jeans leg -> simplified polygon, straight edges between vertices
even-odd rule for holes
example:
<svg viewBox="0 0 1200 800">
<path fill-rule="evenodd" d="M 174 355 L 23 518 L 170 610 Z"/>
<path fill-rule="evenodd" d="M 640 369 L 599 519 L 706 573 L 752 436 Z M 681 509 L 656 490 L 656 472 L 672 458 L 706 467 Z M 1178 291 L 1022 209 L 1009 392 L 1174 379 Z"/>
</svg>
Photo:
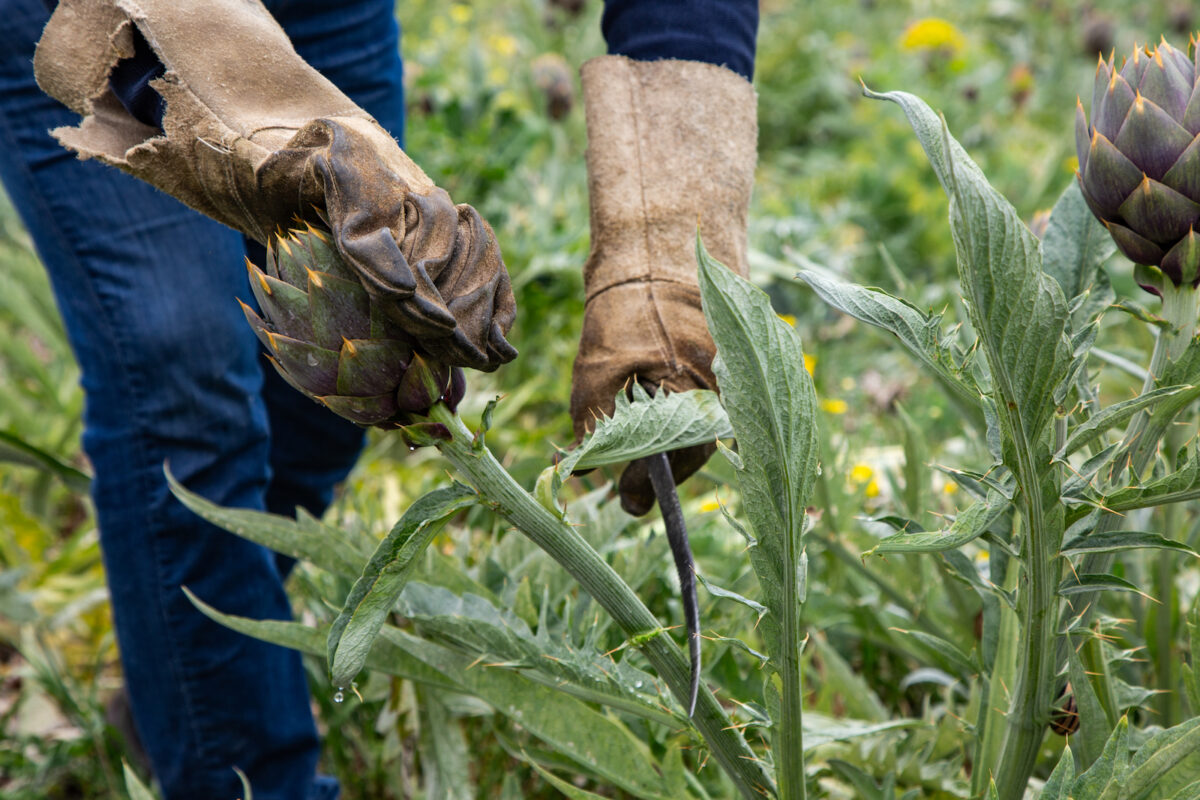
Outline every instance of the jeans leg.
<svg viewBox="0 0 1200 800">
<path fill-rule="evenodd" d="M 318 745 L 299 655 L 227 631 L 196 613 L 179 588 L 183 584 L 227 612 L 262 618 L 287 618 L 289 609 L 272 553 L 202 523 L 168 495 L 161 471 L 164 460 L 188 487 L 225 505 L 263 508 L 272 450 L 256 344 L 231 298 L 247 297 L 241 236 L 198 216 L 149 187 L 95 162 L 79 162 L 45 133 L 49 128 L 74 122 L 74 115 L 37 90 L 31 75 L 32 48 L 47 15 L 39 0 L 2 0 L 7 25 L 0 31 L 0 177 L 27 225 L 50 274 L 73 348 L 80 362 L 87 400 L 84 444 L 95 469 L 94 495 L 118 639 L 136 721 L 168 800 L 224 800 L 241 794 L 232 765 L 247 771 L 259 799 L 334 797 L 336 785 L 312 782 Z"/>
</svg>

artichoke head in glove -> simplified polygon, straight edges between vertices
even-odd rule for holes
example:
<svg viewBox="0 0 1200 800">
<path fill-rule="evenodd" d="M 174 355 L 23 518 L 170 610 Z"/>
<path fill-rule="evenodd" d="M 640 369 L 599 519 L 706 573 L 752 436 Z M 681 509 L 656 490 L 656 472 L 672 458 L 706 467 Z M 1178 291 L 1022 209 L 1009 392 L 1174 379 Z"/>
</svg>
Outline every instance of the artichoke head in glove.
<svg viewBox="0 0 1200 800">
<path fill-rule="evenodd" d="M 426 355 L 383 307 L 384 300 L 366 291 L 354 272 L 344 261 L 327 233 L 311 227 L 275 237 L 269 247 L 265 272 L 247 260 L 252 290 L 262 315 L 243 302 L 242 308 L 279 372 L 295 388 L 340 415 L 359 424 L 391 428 L 410 426 L 412 414 L 424 415 L 439 400 L 454 410 L 466 390 L 462 372 Z"/>
</svg>

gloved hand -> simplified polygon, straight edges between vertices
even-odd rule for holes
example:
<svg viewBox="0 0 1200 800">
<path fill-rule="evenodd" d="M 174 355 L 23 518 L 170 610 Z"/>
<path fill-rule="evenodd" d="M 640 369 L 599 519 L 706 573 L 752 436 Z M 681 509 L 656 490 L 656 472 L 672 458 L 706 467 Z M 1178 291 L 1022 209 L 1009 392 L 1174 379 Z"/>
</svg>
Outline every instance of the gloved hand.
<svg viewBox="0 0 1200 800">
<path fill-rule="evenodd" d="M 45 91 L 85 117 L 78 127 L 55 129 L 56 138 L 83 158 L 96 158 L 129 172 L 215 219 L 263 242 L 297 215 L 311 220 L 317 208 L 328 222 L 338 246 L 367 288 L 428 353 L 447 364 L 491 370 L 517 355 L 505 337 L 516 314 L 510 283 L 491 228 L 470 205 L 454 205 L 373 119 L 297 55 L 285 33 L 257 0 L 213 0 L 185 4 L 172 0 L 61 0 L 39 43 L 35 59 L 36 78 Z M 154 85 L 166 103 L 161 131 L 134 118 L 110 91 L 108 77 L 115 63 L 133 56 L 135 24 L 167 71 Z"/>
<path fill-rule="evenodd" d="M 701 309 L 695 254 L 696 225 L 712 255 L 746 277 L 746 218 L 756 162 L 756 95 L 750 83 L 729 69 L 697 62 L 672 60 L 641 62 L 618 56 L 605 56 L 588 61 L 581 70 L 589 143 L 587 157 L 591 214 L 591 251 L 584 269 L 586 302 L 582 336 L 573 374 L 571 412 L 577 439 L 592 428 L 597 414 L 612 414 L 615 396 L 632 378 L 652 390 L 680 391 L 717 388 L 710 365 L 716 352 Z M 618 484 L 624 509 L 639 516 L 653 508 L 654 496 L 645 464 L 636 461 L 627 467 Z M 680 482 L 704 465 L 714 446 L 705 445 L 669 453 L 675 481 Z"/>
</svg>

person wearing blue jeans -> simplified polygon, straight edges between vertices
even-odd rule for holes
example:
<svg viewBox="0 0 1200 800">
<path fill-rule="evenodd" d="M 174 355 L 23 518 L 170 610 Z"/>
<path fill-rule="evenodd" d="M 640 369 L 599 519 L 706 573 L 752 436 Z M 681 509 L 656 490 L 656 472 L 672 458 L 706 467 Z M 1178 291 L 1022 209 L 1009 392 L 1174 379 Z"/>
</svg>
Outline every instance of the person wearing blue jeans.
<svg viewBox="0 0 1200 800">
<path fill-rule="evenodd" d="M 319 745 L 299 655 L 228 631 L 198 614 L 179 588 L 184 585 L 228 614 L 284 619 L 291 613 L 283 588 L 289 561 L 202 522 L 171 497 L 163 476 L 164 462 L 185 486 L 220 504 L 291 514 L 297 506 L 320 515 L 361 449 L 363 431 L 292 391 L 265 362 L 234 298 L 249 299 L 243 257 L 262 263 L 261 243 L 275 226 L 321 205 L 344 256 L 360 270 L 367 290 L 392 298 L 415 340 L 454 363 L 491 370 L 516 354 L 504 338 L 513 317 L 511 292 L 491 231 L 468 206 L 454 206 L 398 148 L 404 122 L 402 71 L 393 3 L 382 0 L 263 0 L 272 20 L 244 0 L 186 4 L 145 0 L 127 10 L 120 0 L 63 0 L 37 52 L 38 80 L 70 109 L 40 91 L 31 64 L 50 12 L 40 0 L 0 0 L 7 22 L 0 37 L 0 177 L 47 267 L 87 394 L 84 446 L 94 469 L 93 492 L 120 651 L 136 725 L 166 800 L 225 800 L 241 793 L 234 765 L 245 771 L 259 800 L 335 799 L 337 782 L 316 774 Z M 754 100 L 751 88 L 758 5 L 752 0 L 681 2 L 610 2 L 601 21 L 611 54 L 585 67 L 594 243 L 586 270 L 589 300 L 571 403 L 578 431 L 594 413 L 610 410 L 616 390 L 632 374 L 672 389 L 711 387 L 711 340 L 695 331 L 699 305 L 690 253 L 698 217 L 711 250 L 744 273 L 745 210 L 753 175 Z M 639 113 L 683 126 L 661 142 L 649 126 L 626 136 Z M 644 512 L 643 482 L 631 467 L 620 489 L 627 506 Z M 648 337 L 622 330 L 632 312 L 655 325 Z M 650 224 L 675 238 L 640 251 Z M 108 162 L 183 200 L 187 205 L 98 161 Z M 137 62 L 140 39 L 155 56 Z M 658 200 L 635 208 L 630 193 Z M 632 145 L 641 170 L 626 170 Z M 204 35 L 212 23 L 229 35 Z M 95 160 L 79 160 L 61 144 Z"/>
</svg>

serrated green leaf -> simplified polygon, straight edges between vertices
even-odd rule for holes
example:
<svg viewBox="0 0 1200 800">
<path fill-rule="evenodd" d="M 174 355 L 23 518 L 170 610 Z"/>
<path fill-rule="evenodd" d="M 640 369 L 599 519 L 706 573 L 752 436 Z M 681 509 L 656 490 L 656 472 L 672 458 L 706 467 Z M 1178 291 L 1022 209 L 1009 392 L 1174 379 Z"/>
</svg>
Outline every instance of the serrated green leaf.
<svg viewBox="0 0 1200 800">
<path fill-rule="evenodd" d="M 406 588 L 401 600 L 405 615 L 417 623 L 425 636 L 466 653 L 472 659 L 478 658 L 516 670 L 529 679 L 589 702 L 596 702 L 666 725 L 678 725 L 682 718 L 665 709 L 657 682 L 648 674 L 634 668 L 624 661 L 615 662 L 587 650 L 577 650 L 559 636 L 553 636 L 544 630 L 534 634 L 523 620 L 507 608 L 500 608 L 484 598 L 471 594 L 457 595 L 447 589 L 413 581 Z"/>
<path fill-rule="evenodd" d="M 1194 448 L 1189 459 L 1176 471 L 1141 486 L 1131 486 L 1116 491 L 1102 498 L 1099 505 L 1116 513 L 1140 508 L 1154 507 L 1200 498 L 1200 458 Z"/>
<path fill-rule="evenodd" d="M 420 749 L 425 795 L 429 800 L 474 800 L 476 793 L 471 776 L 469 751 L 461 723 L 453 718 L 435 690 L 421 689 L 418 694 Z"/>
<path fill-rule="evenodd" d="M 428 545 L 453 515 L 477 502 L 479 497 L 471 487 L 455 482 L 450 486 L 434 490 L 415 501 L 379 545 L 352 588 L 341 611 L 331 626 L 327 646 L 327 656 L 331 681 L 336 686 L 347 686 L 363 667 L 375 638 Z"/>
<path fill-rule="evenodd" d="M 595 429 L 575 449 L 564 455 L 555 470 L 560 481 L 565 481 L 573 471 L 629 461 L 654 454 L 702 444 L 712 444 L 716 439 L 732 437 L 732 431 L 727 414 L 714 392 L 699 390 L 672 393 L 661 392 L 652 397 L 638 383 L 631 385 L 632 402 L 623 391 L 616 396 L 613 416 L 598 419 Z"/>
<path fill-rule="evenodd" d="M 824 302 L 849 316 L 889 332 L 947 389 L 966 407 L 977 408 L 980 392 L 969 374 L 963 368 L 963 357 L 944 343 L 941 328 L 941 317 L 928 315 L 906 301 L 892 296 L 880 289 L 865 287 L 846 282 L 823 270 L 806 269 L 795 276 L 810 286 Z"/>
<path fill-rule="evenodd" d="M 1070 434 L 1058 458 L 1066 457 L 1097 440 L 1108 430 L 1126 422 L 1136 413 L 1168 397 L 1192 389 L 1192 387 L 1176 385 L 1160 388 L 1105 408 L 1074 429 Z"/>
<path fill-rule="evenodd" d="M 922 648 L 933 655 L 940 665 L 949 672 L 954 674 L 965 682 L 973 675 L 979 672 L 978 666 L 956 645 L 940 637 L 920 631 L 913 630 L 895 629 L 900 633 L 910 637 L 919 642 Z"/>
<path fill-rule="evenodd" d="M 806 711 L 803 722 L 805 753 L 829 743 L 848 741 L 898 730 L 921 727 L 926 724 L 920 720 L 912 719 L 899 719 L 882 722 L 872 722 L 845 717 L 841 718 L 830 717 L 813 711 Z"/>
<path fill-rule="evenodd" d="M 801 657 L 804 639 L 799 611 L 805 595 L 804 555 L 802 541 L 807 507 L 818 470 L 817 402 L 812 380 L 804 366 L 801 342 L 796 331 L 777 316 L 764 292 L 711 258 L 697 239 L 698 274 L 703 311 L 718 352 L 712 366 L 738 444 L 742 467 L 737 473 L 744 508 L 757 542 L 750 548 L 751 563 L 758 578 L 764 604 L 770 611 L 760 625 L 771 660 L 769 666 L 780 677 L 782 690 L 774 719 L 772 743 L 781 795 L 803 794 L 804 760 L 800 722 L 802 718 Z"/>
<path fill-rule="evenodd" d="M 867 96 L 896 102 L 904 111 L 950 201 L 951 224 L 959 263 L 959 274 L 971 321 L 984 349 L 1001 413 L 1019 419 L 1021 432 L 1029 446 L 1039 438 L 1055 411 L 1048 400 L 1066 375 L 1072 356 L 1066 337 L 1067 311 L 1064 293 L 1058 282 L 1043 272 L 1041 245 L 1008 201 L 993 188 L 962 147 L 947 133 L 944 121 L 918 97 L 902 92 L 879 94 L 866 90 Z"/>
<path fill-rule="evenodd" d="M 260 511 L 222 507 L 188 490 L 177 481 L 168 469 L 164 468 L 170 490 L 182 504 L 207 521 L 231 533 L 285 555 L 308 562 L 345 577 L 358 576 L 365 554 L 359 554 L 355 543 L 345 536 L 340 540 L 333 540 L 289 518 Z"/>
<path fill-rule="evenodd" d="M 1087 206 L 1077 181 L 1072 180 L 1054 204 L 1042 243 L 1044 271 L 1058 282 L 1066 298 L 1074 298 L 1084 292 L 1093 282 L 1099 267 L 1114 254 L 1116 248 L 1111 236 Z"/>
<path fill-rule="evenodd" d="M 1187 553 L 1196 556 L 1200 554 L 1184 543 L 1168 539 L 1158 534 L 1145 531 L 1112 531 L 1090 534 L 1065 542 L 1061 551 L 1063 555 L 1077 555 L 1095 552 L 1114 552 L 1135 549 L 1164 549 Z"/>
<path fill-rule="evenodd" d="M 588 791 L 575 786 L 554 775 L 532 759 L 528 759 L 528 763 L 548 782 L 571 800 L 604 800 L 603 796 Z"/>
<path fill-rule="evenodd" d="M 128 763 L 122 761 L 123 774 L 126 791 L 129 800 L 156 800 L 153 792 L 138 777 Z"/>
<path fill-rule="evenodd" d="M 1075 700 L 1077 712 L 1079 716 L 1079 729 L 1073 740 L 1077 743 L 1080 751 L 1081 766 L 1085 769 L 1089 767 L 1100 757 L 1112 728 L 1112 724 L 1104 710 L 1078 653 L 1073 647 L 1068 647 L 1068 674 Z"/>
<path fill-rule="evenodd" d="M 940 531 L 896 534 L 885 538 L 863 556 L 891 553 L 933 553 L 956 549 L 983 535 L 988 529 L 1008 508 L 1009 502 L 997 492 L 989 492 L 987 501 L 974 503 L 958 515 L 950 526 Z"/>
<path fill-rule="evenodd" d="M 618 721 L 593 709 L 555 685 L 543 685 L 528 679 L 517 670 L 479 665 L 477 659 L 411 635 L 386 625 L 376 640 L 367 664 L 369 668 L 451 691 L 472 694 L 515 721 L 589 773 L 637 796 L 661 797 L 661 781 L 650 762 L 644 746 Z M 255 620 L 223 614 L 200 600 L 184 587 L 184 591 L 197 609 L 218 623 L 259 639 L 317 655 L 324 655 L 327 633 L 298 623 L 273 620 Z"/>
<path fill-rule="evenodd" d="M 1145 595 L 1137 586 L 1119 577 L 1108 574 L 1077 574 L 1063 580 L 1057 588 L 1057 593 L 1064 597 L 1095 591 L 1125 591 Z"/>
<path fill-rule="evenodd" d="M 1129 768 L 1131 757 L 1128 745 L 1128 718 L 1122 717 L 1106 743 L 1100 756 L 1091 767 L 1079 776 L 1072 786 L 1071 796 L 1075 798 L 1093 798 L 1097 800 L 1114 798 Z"/>
<path fill-rule="evenodd" d="M 697 571 L 696 577 L 705 588 L 709 594 L 718 598 L 731 600 L 753 610 L 759 618 L 768 612 L 767 608 L 758 602 L 734 592 L 722 588 L 712 583 Z"/>
<path fill-rule="evenodd" d="M 1073 800 L 1068 792 L 1075 778 L 1074 758 L 1069 744 L 1064 749 L 1059 761 L 1044 785 L 1042 792 L 1038 800 Z"/>
<path fill-rule="evenodd" d="M 1169 797 L 1177 791 L 1200 780 L 1200 716 L 1156 734 L 1143 744 L 1133 757 L 1131 768 L 1125 780 L 1121 796 L 1122 800 L 1151 800 L 1155 798 Z"/>
</svg>

